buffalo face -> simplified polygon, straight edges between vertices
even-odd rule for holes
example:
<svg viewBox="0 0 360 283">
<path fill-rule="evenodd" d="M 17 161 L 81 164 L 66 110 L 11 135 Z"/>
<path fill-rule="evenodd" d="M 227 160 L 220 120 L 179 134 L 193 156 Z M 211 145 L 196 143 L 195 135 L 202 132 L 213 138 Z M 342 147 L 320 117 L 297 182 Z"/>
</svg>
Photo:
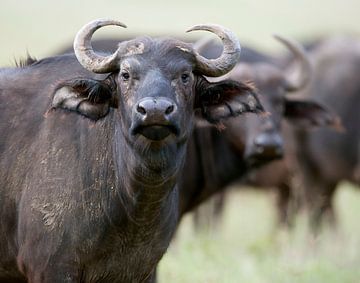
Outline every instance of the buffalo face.
<svg viewBox="0 0 360 283">
<path fill-rule="evenodd" d="M 191 120 L 194 102 L 194 94 L 193 87 L 195 79 L 193 72 L 192 56 L 176 47 L 166 49 L 168 42 L 158 42 L 145 38 L 124 43 L 124 49 L 131 50 L 135 46 L 144 46 L 141 54 L 132 54 L 124 58 L 120 63 L 120 68 L 118 73 L 114 75 L 117 87 L 117 95 L 119 103 L 119 114 L 124 134 L 128 137 L 128 140 L 134 142 L 141 140 L 146 143 L 156 146 L 163 142 L 168 142 L 173 140 L 179 141 L 188 135 L 189 127 Z M 157 58 L 155 61 L 151 58 Z"/>
<path fill-rule="evenodd" d="M 113 121 L 116 132 L 121 134 L 127 144 L 141 156 L 145 156 L 153 164 L 165 164 L 164 160 L 177 159 L 178 155 L 185 154 L 185 144 L 192 131 L 195 111 L 201 113 L 202 117 L 213 124 L 221 125 L 223 120 L 232 116 L 237 116 L 247 112 L 262 113 L 263 109 L 252 86 L 241 82 L 226 80 L 210 83 L 205 76 L 220 76 L 230 71 L 236 64 L 239 58 L 240 46 L 237 40 L 231 32 L 217 25 L 197 26 L 191 30 L 207 30 L 216 34 L 223 40 L 224 50 L 218 59 L 208 60 L 198 54 L 190 44 L 170 38 L 154 39 L 147 37 L 141 37 L 121 42 L 113 54 L 105 56 L 95 53 L 90 44 L 92 35 L 98 28 L 108 25 L 125 26 L 118 22 L 107 20 L 98 20 L 90 23 L 80 30 L 74 41 L 75 54 L 81 65 L 91 72 L 90 78 L 77 78 L 72 81 L 61 84 L 55 94 L 52 108 L 65 108 L 79 113 L 93 120 L 105 119 Z M 96 80 L 99 76 L 104 78 Z"/>
<path fill-rule="evenodd" d="M 254 82 L 259 92 L 261 102 L 268 114 L 260 117 L 241 117 L 242 123 L 235 124 L 230 122 L 230 127 L 234 128 L 233 132 L 242 133 L 242 140 L 240 134 L 231 140 L 241 140 L 240 144 L 244 144 L 244 155 L 251 162 L 259 162 L 276 159 L 283 157 L 284 151 L 284 146 L 282 130 L 282 122 L 286 120 L 297 126 L 306 127 L 313 126 L 338 125 L 338 122 L 331 113 L 320 104 L 306 99 L 297 99 L 291 97 L 291 93 L 303 89 L 309 83 L 312 73 L 312 67 L 307 55 L 301 46 L 296 42 L 277 36 L 276 38 L 288 48 L 295 57 L 295 64 L 291 64 L 285 71 L 269 63 L 239 64 L 227 75 L 231 78 L 237 80 L 249 80 Z M 294 77 L 294 69 L 298 71 Z"/>
<path fill-rule="evenodd" d="M 90 23 L 80 30 L 74 42 L 75 53 L 80 63 L 90 72 L 103 74 L 104 78 L 96 81 L 92 78 L 77 78 L 70 82 L 65 82 L 58 87 L 53 100 L 53 107 L 66 109 L 75 111 L 93 120 L 98 120 L 110 115 L 116 120 L 115 124 L 126 140 L 143 154 L 149 149 L 154 151 L 165 146 L 178 147 L 186 141 L 192 130 L 195 111 L 200 112 L 204 119 L 211 123 L 220 125 L 224 119 L 247 112 L 259 112 L 264 111 L 252 86 L 240 82 L 225 80 L 218 82 L 209 82 L 204 76 L 220 76 L 230 71 L 235 65 L 239 57 L 240 46 L 237 40 L 231 32 L 217 25 L 197 26 L 190 30 L 207 30 L 216 34 L 223 40 L 224 50 L 220 57 L 214 60 L 208 60 L 198 54 L 191 45 L 174 39 L 154 39 L 147 37 L 142 37 L 120 43 L 117 50 L 113 54 L 105 56 L 97 54 L 92 50 L 90 42 L 93 32 L 103 26 L 110 25 L 125 26 L 119 22 L 107 20 L 99 20 Z"/>
</svg>

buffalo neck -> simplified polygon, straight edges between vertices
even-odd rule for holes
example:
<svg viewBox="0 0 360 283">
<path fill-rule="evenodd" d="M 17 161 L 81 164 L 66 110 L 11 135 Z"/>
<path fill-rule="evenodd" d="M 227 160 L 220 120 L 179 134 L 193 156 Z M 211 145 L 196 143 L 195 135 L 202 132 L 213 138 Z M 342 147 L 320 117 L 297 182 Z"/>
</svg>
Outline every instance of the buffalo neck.
<svg viewBox="0 0 360 283">
<path fill-rule="evenodd" d="M 129 206 L 131 213 L 127 216 L 136 223 L 147 223 L 143 227 L 159 223 L 160 217 L 166 216 L 164 222 L 161 226 L 170 224 L 170 220 L 174 225 L 177 220 L 177 216 L 168 219 L 171 214 L 177 214 L 178 208 L 178 191 L 176 186 L 179 172 L 181 170 L 185 153 L 184 144 L 169 144 L 161 148 L 152 149 L 149 145 L 145 150 L 138 150 L 139 145 L 129 141 L 122 130 L 120 124 L 115 127 L 114 149 L 115 163 L 119 183 L 127 206 Z M 176 157 L 180 155 L 180 159 Z"/>
</svg>

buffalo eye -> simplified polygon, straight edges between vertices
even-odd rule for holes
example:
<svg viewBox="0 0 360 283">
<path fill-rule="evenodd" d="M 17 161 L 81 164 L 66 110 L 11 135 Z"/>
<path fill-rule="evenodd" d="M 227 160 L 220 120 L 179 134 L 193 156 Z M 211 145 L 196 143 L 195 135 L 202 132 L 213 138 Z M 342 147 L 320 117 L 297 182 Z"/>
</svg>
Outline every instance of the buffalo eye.
<svg viewBox="0 0 360 283">
<path fill-rule="evenodd" d="M 130 76 L 129 72 L 122 72 L 121 74 L 121 78 L 125 81 L 129 80 Z"/>
<path fill-rule="evenodd" d="M 190 75 L 188 73 L 184 73 L 182 74 L 181 75 L 181 80 L 183 84 L 187 84 L 188 83 L 190 79 Z"/>
</svg>

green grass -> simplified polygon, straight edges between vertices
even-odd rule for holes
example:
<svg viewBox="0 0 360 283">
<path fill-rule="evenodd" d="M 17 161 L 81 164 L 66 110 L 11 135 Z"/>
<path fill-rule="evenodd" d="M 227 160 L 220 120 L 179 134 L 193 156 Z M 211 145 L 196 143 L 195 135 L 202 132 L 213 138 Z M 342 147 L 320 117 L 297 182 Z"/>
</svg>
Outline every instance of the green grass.
<svg viewBox="0 0 360 283">
<path fill-rule="evenodd" d="M 219 225 L 200 233 L 194 233 L 191 216 L 187 217 L 183 222 L 175 240 L 160 264 L 160 282 L 184 283 L 188 282 L 197 283 L 209 282 L 236 283 L 240 282 L 253 283 L 350 283 L 360 283 L 360 222 L 358 221 L 360 213 L 360 191 L 347 185 L 342 187 L 336 197 L 336 207 L 339 218 L 339 227 L 337 231 L 325 229 L 320 236 L 315 239 L 308 231 L 304 215 L 300 216 L 293 231 L 277 229 L 275 224 L 276 220 L 272 194 L 249 189 L 238 192 L 233 192 L 230 198 L 223 222 Z"/>
</svg>

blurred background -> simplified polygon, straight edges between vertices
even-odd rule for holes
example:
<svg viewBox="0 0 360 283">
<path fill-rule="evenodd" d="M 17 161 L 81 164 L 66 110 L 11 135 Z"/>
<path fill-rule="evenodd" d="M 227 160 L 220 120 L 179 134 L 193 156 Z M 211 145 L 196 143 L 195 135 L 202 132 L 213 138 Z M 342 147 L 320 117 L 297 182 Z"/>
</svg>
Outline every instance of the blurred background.
<svg viewBox="0 0 360 283">
<path fill-rule="evenodd" d="M 36 57 L 42 57 L 50 54 L 71 42 L 79 28 L 86 23 L 96 18 L 111 18 L 120 20 L 128 26 L 127 30 L 112 28 L 104 28 L 95 36 L 102 37 L 111 34 L 129 36 L 136 34 L 185 36 L 184 32 L 193 25 L 201 23 L 215 23 L 223 25 L 236 32 L 242 42 L 262 50 L 275 49 L 280 46 L 272 39 L 272 34 L 277 33 L 287 36 L 291 36 L 302 41 L 316 37 L 339 33 L 356 34 L 360 32 L 358 13 L 360 5 L 359 1 L 353 0 L 321 0 L 315 1 L 307 0 L 297 1 L 293 0 L 257 1 L 246 0 L 198 1 L 185 0 L 174 2 L 161 0 L 119 1 L 114 0 L 96 1 L 57 1 L 36 0 L 32 1 L 18 0 L 2 0 L 0 12 L 1 49 L 0 62 L 2 66 L 12 63 L 13 58 L 25 56 L 27 52 Z"/>
<path fill-rule="evenodd" d="M 360 24 L 359 20 L 360 0 L 319 0 L 315 1 L 275 0 L 252 0 L 195 1 L 185 0 L 173 2 L 161 0 L 141 1 L 117 1 L 113 0 L 95 1 L 52 1 L 46 0 L 26 1 L 2 0 L 0 6 L 0 25 L 1 43 L 0 66 L 14 66 L 15 59 L 24 58 L 27 54 L 39 58 L 53 54 L 70 44 L 79 28 L 87 22 L 96 18 L 110 18 L 120 20 L 127 25 L 129 29 L 105 28 L 96 34 L 95 38 L 114 36 L 124 36 L 129 37 L 140 34 L 177 36 L 191 39 L 193 35 L 186 35 L 185 31 L 193 25 L 201 23 L 215 23 L 223 25 L 234 31 L 242 43 L 264 52 L 274 53 L 281 51 L 283 47 L 271 37 L 276 33 L 304 42 L 332 35 L 341 34 L 360 36 Z M 280 282 L 328 282 L 355 283 L 360 281 L 360 190 L 349 183 L 343 183 L 335 198 L 335 208 L 338 214 L 339 226 L 336 232 L 326 228 L 317 238 L 309 235 L 305 221 L 300 215 L 293 230 L 288 231 L 279 228 L 276 224 L 276 214 L 274 204 L 274 194 L 270 191 L 260 191 L 249 188 L 234 191 L 228 196 L 226 209 L 223 221 L 214 227 L 212 223 L 200 232 L 194 232 L 191 216 L 186 216 L 173 243 L 161 262 L 159 275 L 160 283 L 242 282 L 255 283 Z"/>
</svg>

